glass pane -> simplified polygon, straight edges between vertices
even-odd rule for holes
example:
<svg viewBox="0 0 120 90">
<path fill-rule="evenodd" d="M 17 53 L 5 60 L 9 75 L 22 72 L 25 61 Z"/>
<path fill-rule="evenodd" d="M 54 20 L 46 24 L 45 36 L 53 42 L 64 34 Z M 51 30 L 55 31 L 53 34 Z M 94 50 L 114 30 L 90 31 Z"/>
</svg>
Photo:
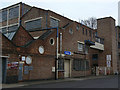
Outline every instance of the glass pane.
<svg viewBox="0 0 120 90">
<path fill-rule="evenodd" d="M 19 15 L 19 6 L 9 9 L 9 19 L 17 18 Z"/>
<path fill-rule="evenodd" d="M 12 40 L 13 36 L 14 36 L 15 32 L 13 32 L 4 34 L 7 38 L 8 36 L 8 39 Z"/>
<path fill-rule="evenodd" d="M 34 20 L 32 21 L 26 22 L 26 30 L 30 30 L 37 29 L 41 28 L 41 19 L 36 19 L 38 20 Z"/>
<path fill-rule="evenodd" d="M 55 19 L 51 18 L 50 21 L 50 26 L 53 27 L 58 27 L 59 21 Z"/>
<path fill-rule="evenodd" d="M 11 32 L 12 31 L 16 31 L 18 29 L 18 25 L 16 25 L 8 27 L 8 31 Z"/>
<path fill-rule="evenodd" d="M 6 21 L 7 19 L 7 10 L 3 10 L 5 11 L 2 11 L 2 21 Z"/>
</svg>

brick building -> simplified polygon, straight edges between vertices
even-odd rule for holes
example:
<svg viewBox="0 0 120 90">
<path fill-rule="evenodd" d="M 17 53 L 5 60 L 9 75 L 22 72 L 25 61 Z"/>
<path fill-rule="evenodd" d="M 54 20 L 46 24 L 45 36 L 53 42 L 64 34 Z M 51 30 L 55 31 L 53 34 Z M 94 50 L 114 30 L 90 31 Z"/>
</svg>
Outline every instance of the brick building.
<svg viewBox="0 0 120 90">
<path fill-rule="evenodd" d="M 0 15 L 2 15 L 2 20 L 1 18 L 0 25 L 1 25 L 0 29 L 2 33 L 2 55 L 3 79 L 3 83 L 10 83 L 10 81 L 15 82 L 28 80 L 51 79 L 57 78 L 77 77 L 89 75 L 102 75 L 113 74 L 118 71 L 117 70 L 117 44 L 115 28 L 115 20 L 111 17 L 103 18 L 96 20 L 98 21 L 98 25 L 97 30 L 94 30 L 82 24 L 67 18 L 52 11 L 30 6 L 20 2 L 20 3 L 13 5 L 3 9 L 0 11 Z"/>
<path fill-rule="evenodd" d="M 120 74 L 120 27 L 118 26 L 116 27 L 117 33 L 117 39 L 118 43 L 117 41 L 118 45 L 118 52 L 117 50 L 118 54 L 118 69 Z"/>
</svg>

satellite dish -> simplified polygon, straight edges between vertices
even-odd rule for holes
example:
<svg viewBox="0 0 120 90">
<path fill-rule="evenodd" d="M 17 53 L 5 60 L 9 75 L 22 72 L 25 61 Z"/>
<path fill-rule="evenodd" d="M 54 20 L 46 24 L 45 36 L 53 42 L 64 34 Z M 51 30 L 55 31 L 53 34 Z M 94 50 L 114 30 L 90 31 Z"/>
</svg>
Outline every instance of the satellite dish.
<svg viewBox="0 0 120 90">
<path fill-rule="evenodd" d="M 41 46 L 39 48 L 39 53 L 42 54 L 44 53 L 44 48 L 45 47 Z"/>
<path fill-rule="evenodd" d="M 26 61 L 27 64 L 31 64 L 32 62 L 32 57 L 31 56 L 27 56 Z"/>
</svg>

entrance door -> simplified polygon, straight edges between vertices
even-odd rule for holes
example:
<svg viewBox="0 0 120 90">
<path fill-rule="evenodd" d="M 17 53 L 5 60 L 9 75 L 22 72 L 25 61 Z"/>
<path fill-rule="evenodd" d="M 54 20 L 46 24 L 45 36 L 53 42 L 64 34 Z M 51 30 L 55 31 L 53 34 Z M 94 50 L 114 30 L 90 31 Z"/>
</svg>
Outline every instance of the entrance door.
<svg viewBox="0 0 120 90">
<path fill-rule="evenodd" d="M 70 61 L 69 60 L 65 60 L 64 64 L 64 68 L 65 72 L 64 73 L 64 77 L 66 78 L 70 77 Z"/>
<path fill-rule="evenodd" d="M 6 74 L 7 66 L 7 62 L 6 58 L 2 58 L 2 83 L 6 83 Z"/>
<path fill-rule="evenodd" d="M 22 75 L 23 77 L 23 63 L 19 63 L 19 71 L 18 80 L 21 81 L 23 80 Z"/>
</svg>

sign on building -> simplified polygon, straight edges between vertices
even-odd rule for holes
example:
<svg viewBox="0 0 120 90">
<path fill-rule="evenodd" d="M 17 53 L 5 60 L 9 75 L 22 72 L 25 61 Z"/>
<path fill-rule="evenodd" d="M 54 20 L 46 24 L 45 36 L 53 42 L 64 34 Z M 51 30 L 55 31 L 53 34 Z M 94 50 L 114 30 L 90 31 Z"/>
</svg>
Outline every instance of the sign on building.
<svg viewBox="0 0 120 90">
<path fill-rule="evenodd" d="M 107 57 L 106 55 L 107 61 L 111 61 L 111 55 L 107 55 Z"/>
<path fill-rule="evenodd" d="M 64 51 L 64 54 L 67 55 L 71 55 L 71 52 L 69 51 Z"/>
</svg>

